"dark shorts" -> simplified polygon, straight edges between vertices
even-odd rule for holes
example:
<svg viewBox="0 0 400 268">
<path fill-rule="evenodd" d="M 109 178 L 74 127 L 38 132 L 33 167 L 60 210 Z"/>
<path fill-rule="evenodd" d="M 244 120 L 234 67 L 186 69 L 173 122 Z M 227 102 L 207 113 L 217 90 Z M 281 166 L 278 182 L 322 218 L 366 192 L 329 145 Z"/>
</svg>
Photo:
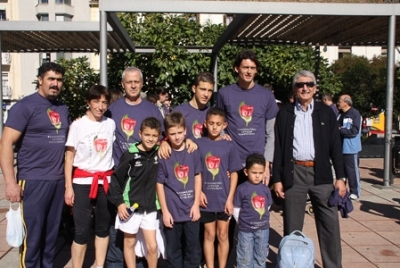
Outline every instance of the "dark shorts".
<svg viewBox="0 0 400 268">
<path fill-rule="evenodd" d="M 224 212 L 207 212 L 201 211 L 201 215 L 200 222 L 205 223 L 209 223 L 217 221 L 228 221 L 230 218 L 230 216 Z"/>
</svg>

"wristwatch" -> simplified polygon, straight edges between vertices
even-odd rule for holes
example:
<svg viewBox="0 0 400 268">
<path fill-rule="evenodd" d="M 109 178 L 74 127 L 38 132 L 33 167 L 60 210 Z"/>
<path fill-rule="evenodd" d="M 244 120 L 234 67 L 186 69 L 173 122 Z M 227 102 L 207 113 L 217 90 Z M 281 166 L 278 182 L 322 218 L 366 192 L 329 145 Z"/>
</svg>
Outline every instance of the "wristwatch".
<svg viewBox="0 0 400 268">
<path fill-rule="evenodd" d="M 338 178 L 338 180 L 341 180 L 346 183 L 347 182 L 347 178 L 343 177 L 344 178 Z"/>
</svg>

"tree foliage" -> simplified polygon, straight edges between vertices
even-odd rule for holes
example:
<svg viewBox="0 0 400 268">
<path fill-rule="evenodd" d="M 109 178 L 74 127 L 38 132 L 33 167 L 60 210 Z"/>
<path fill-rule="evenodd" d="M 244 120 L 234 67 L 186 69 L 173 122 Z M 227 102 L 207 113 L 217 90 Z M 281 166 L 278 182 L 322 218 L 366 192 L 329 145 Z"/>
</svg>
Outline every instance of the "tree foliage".
<svg viewBox="0 0 400 268">
<path fill-rule="evenodd" d="M 81 58 L 71 59 L 67 60 L 62 58 L 56 61 L 66 69 L 65 74 L 63 78 L 63 89 L 60 94 L 60 100 L 64 102 L 69 108 L 70 114 L 72 119 L 75 119 L 85 114 L 86 108 L 86 92 L 91 86 L 99 83 L 99 74 L 95 72 L 95 70 L 91 68 L 87 57 L 79 57 Z"/>
<path fill-rule="evenodd" d="M 349 55 L 336 61 L 332 66 L 332 70 L 340 79 L 344 87 L 340 90 L 340 94 L 350 94 L 352 97 L 354 107 L 360 111 L 365 116 L 375 115 L 375 112 L 371 112 L 371 108 L 378 108 L 378 112 L 385 109 L 386 105 L 386 99 L 387 69 L 386 65 L 387 61 L 387 57 L 375 57 L 371 60 L 369 60 L 365 57 L 352 55 Z M 400 82 L 400 72 L 396 70 L 395 78 L 394 97 L 394 115 L 400 115 L 400 97 L 398 93 Z"/>
</svg>

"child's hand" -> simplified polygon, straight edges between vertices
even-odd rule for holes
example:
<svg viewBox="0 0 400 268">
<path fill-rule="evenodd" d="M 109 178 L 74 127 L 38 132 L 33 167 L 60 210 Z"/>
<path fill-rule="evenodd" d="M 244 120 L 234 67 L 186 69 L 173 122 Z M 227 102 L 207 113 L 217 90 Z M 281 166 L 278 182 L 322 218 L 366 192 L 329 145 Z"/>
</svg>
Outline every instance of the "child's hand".
<svg viewBox="0 0 400 268">
<path fill-rule="evenodd" d="M 232 139 L 228 134 L 224 134 L 220 136 L 225 140 L 230 141 L 232 141 Z"/>
<path fill-rule="evenodd" d="M 127 210 L 129 207 L 124 203 L 123 203 L 118 206 L 118 214 L 119 218 L 123 221 L 129 218 L 130 215 L 129 214 L 127 211 Z"/>
<path fill-rule="evenodd" d="M 199 220 L 200 216 L 200 211 L 199 206 L 195 205 L 193 205 L 190 211 L 190 217 L 192 218 L 192 222 L 194 222 L 198 220 Z"/>
<path fill-rule="evenodd" d="M 164 226 L 169 228 L 173 228 L 173 223 L 174 223 L 172 215 L 168 212 L 163 213 L 163 220 Z"/>
<path fill-rule="evenodd" d="M 229 215 L 230 217 L 233 213 L 233 210 L 234 206 L 232 201 L 227 200 L 225 204 L 225 208 L 224 209 L 225 213 Z"/>
<path fill-rule="evenodd" d="M 168 159 L 171 155 L 171 148 L 168 142 L 164 141 L 162 141 L 159 147 L 158 152 L 158 156 L 163 159 Z"/>
<path fill-rule="evenodd" d="M 204 192 L 201 192 L 200 199 L 200 206 L 204 208 L 207 208 L 207 205 L 208 203 L 206 195 L 205 196 Z"/>
<path fill-rule="evenodd" d="M 191 153 L 197 150 L 198 148 L 197 144 L 190 139 L 186 139 L 185 142 L 187 150 L 187 152 Z"/>
</svg>

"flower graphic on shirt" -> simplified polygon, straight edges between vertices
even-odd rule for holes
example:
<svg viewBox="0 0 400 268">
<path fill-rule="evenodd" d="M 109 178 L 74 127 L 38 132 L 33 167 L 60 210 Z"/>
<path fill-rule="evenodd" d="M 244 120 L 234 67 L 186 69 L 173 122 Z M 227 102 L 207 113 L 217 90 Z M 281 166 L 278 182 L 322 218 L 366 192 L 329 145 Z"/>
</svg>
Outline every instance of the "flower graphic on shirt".
<svg viewBox="0 0 400 268">
<path fill-rule="evenodd" d="M 239 104 L 239 114 L 242 119 L 246 122 L 246 127 L 247 127 L 249 122 L 251 122 L 254 109 L 254 107 L 249 105 L 246 105 L 244 101 Z"/>
<path fill-rule="evenodd" d="M 211 154 L 211 152 L 208 152 L 205 157 L 205 164 L 207 169 L 213 176 L 212 180 L 213 179 L 214 180 L 216 175 L 219 173 L 219 168 L 221 160 L 220 158 Z"/>
<path fill-rule="evenodd" d="M 265 212 L 265 197 L 256 194 L 258 193 L 254 192 L 253 193 L 251 197 L 251 202 L 254 209 L 255 210 L 260 214 L 260 221 Z"/>
<path fill-rule="evenodd" d="M 195 120 L 192 125 L 192 130 L 193 136 L 197 139 L 202 137 L 203 131 L 203 124 L 198 122 L 198 120 Z"/>
<path fill-rule="evenodd" d="M 107 139 L 105 139 L 101 138 L 101 139 L 96 136 L 95 136 L 93 140 L 93 144 L 96 152 L 100 155 L 101 158 L 105 155 L 107 147 L 108 142 Z"/>
<path fill-rule="evenodd" d="M 188 176 L 189 170 L 189 166 L 185 165 L 180 165 L 179 162 L 176 162 L 174 166 L 174 170 L 175 176 L 179 181 L 183 183 L 185 189 L 186 184 L 187 184 L 189 179 Z"/>
<path fill-rule="evenodd" d="M 129 138 L 133 135 L 134 131 L 134 128 L 136 124 L 136 120 L 129 118 L 127 114 L 123 116 L 121 120 L 121 128 L 123 132 L 127 135 L 127 141 L 129 141 Z"/>
<path fill-rule="evenodd" d="M 54 111 L 52 111 L 49 107 L 47 110 L 47 113 L 49 117 L 50 121 L 56 129 L 56 133 L 58 133 L 58 131 L 61 127 L 62 123 L 61 122 L 61 118 L 58 112 Z"/>
</svg>

